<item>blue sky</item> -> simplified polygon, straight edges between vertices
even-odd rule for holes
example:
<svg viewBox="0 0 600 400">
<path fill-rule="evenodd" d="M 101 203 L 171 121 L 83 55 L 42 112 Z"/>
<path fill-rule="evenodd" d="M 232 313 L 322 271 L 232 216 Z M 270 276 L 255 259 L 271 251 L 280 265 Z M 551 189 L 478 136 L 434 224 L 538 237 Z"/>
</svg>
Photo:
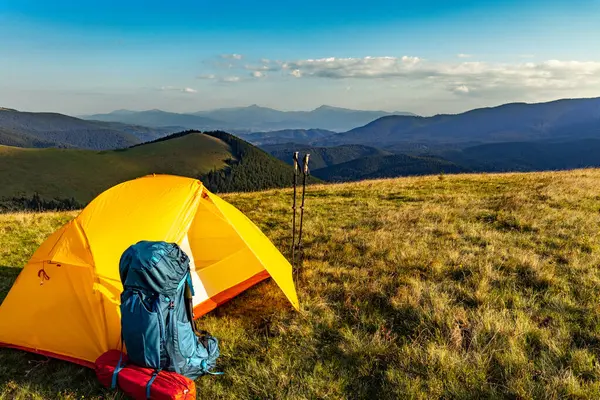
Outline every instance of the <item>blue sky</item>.
<svg viewBox="0 0 600 400">
<path fill-rule="evenodd" d="M 404 1 L 306 0 L 301 2 L 263 1 L 130 1 L 0 0 L 0 106 L 35 111 L 56 111 L 74 115 L 126 108 L 139 110 L 157 108 L 180 112 L 256 104 L 282 109 L 311 109 L 323 104 L 353 108 L 413 111 L 424 115 L 453 112 L 514 101 L 543 101 L 566 97 L 600 96 L 600 0 L 542 1 Z"/>
</svg>

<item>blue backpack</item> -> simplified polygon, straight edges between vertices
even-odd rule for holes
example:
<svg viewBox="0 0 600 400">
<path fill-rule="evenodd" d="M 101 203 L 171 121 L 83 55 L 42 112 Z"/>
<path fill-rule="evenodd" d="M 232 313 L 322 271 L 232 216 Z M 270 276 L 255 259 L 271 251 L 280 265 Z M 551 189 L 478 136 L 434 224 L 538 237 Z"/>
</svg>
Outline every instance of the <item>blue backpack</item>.
<svg viewBox="0 0 600 400">
<path fill-rule="evenodd" d="M 211 371 L 216 365 L 216 360 L 219 356 L 218 340 L 205 331 L 197 331 L 194 323 L 192 303 L 193 289 L 188 256 L 176 243 L 141 241 L 127 248 L 121 257 L 119 267 L 120 276 L 124 289 L 121 295 L 121 317 L 122 339 L 126 347 L 129 360 L 134 364 L 156 370 L 148 383 L 146 390 L 147 394 L 154 379 L 161 370 L 173 371 L 194 380 L 205 373 L 220 374 Z M 112 386 L 116 387 L 117 375 L 123 366 L 121 358 L 113 375 Z"/>
</svg>

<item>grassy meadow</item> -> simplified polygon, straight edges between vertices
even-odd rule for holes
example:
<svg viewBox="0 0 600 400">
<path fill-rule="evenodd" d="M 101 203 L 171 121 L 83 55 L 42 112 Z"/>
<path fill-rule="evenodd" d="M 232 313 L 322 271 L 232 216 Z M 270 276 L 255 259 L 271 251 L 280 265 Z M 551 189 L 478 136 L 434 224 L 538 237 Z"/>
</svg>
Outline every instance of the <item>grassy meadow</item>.
<svg viewBox="0 0 600 400">
<path fill-rule="evenodd" d="M 231 158 L 231 148 L 221 140 L 207 135 L 192 134 L 186 136 L 126 149 L 100 151 L 76 149 L 39 148 L 25 148 L 0 146 L 0 157 L 2 165 L 0 169 L 0 199 L 17 195 L 29 197 L 35 192 L 47 199 L 58 198 L 73 198 L 84 205 L 103 191 L 120 182 L 153 173 L 165 173 L 196 177 L 215 169 L 223 168 L 227 159 Z"/>
<path fill-rule="evenodd" d="M 561 398 L 600 399 L 600 169 L 545 173 L 428 176 L 309 187 L 306 197 L 304 261 L 296 276 L 302 311 L 294 311 L 272 280 L 265 281 L 200 319 L 198 325 L 219 337 L 223 354 L 218 365 L 226 374 L 197 379 L 198 398 L 225 399 L 399 399 Z M 102 389 L 92 370 L 14 350 L 0 349 L 0 399 L 121 399 L 122 395 Z M 0 215 L 0 300 L 4 298 L 22 266 L 45 237 L 76 213 L 22 213 Z M 222 196 L 253 219 L 287 256 L 291 233 L 291 189 Z"/>
</svg>

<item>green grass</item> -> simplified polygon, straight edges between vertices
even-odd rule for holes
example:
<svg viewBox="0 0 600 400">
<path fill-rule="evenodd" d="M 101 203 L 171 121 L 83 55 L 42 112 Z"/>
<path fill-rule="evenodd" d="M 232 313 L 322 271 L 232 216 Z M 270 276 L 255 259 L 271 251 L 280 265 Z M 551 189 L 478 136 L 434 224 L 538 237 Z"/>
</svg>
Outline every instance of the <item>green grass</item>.
<svg viewBox="0 0 600 400">
<path fill-rule="evenodd" d="M 0 198 L 24 195 L 29 198 L 36 190 L 43 198 L 73 198 L 80 203 L 85 204 L 96 196 L 116 183 L 153 173 L 167 173 L 195 177 L 225 166 L 225 161 L 232 156 L 229 146 L 220 140 L 200 133 L 196 133 L 165 141 L 122 150 L 102 151 L 51 148 L 43 149 L 31 149 L 0 146 L 0 156 L 2 164 L 0 171 Z"/>
<path fill-rule="evenodd" d="M 262 283 L 201 319 L 198 323 L 221 340 L 222 354 L 219 365 L 226 375 L 202 377 L 196 381 L 201 398 L 247 399 L 278 398 L 302 399 L 389 398 L 436 398 L 593 399 L 600 398 L 600 207 L 599 170 L 580 170 L 571 172 L 438 176 L 371 181 L 349 184 L 312 186 L 307 194 L 305 229 L 305 261 L 299 272 L 298 292 L 303 311 L 294 312 L 272 280 Z M 121 398 L 102 389 L 91 370 L 17 351 L 0 349 L 0 398 L 90 398 L 94 399 Z M 22 266 L 40 242 L 74 213 L 36 214 L 0 214 L 0 298 L 4 296 Z M 287 255 L 290 233 L 290 189 L 256 193 L 230 194 L 223 197 L 244 211 Z"/>
</svg>

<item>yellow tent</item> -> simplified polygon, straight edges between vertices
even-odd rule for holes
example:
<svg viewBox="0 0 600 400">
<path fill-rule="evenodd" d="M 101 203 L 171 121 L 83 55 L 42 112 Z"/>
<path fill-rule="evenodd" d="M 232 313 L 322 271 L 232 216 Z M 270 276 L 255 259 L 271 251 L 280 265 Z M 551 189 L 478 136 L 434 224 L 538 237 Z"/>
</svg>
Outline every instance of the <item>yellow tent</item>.
<svg viewBox="0 0 600 400">
<path fill-rule="evenodd" d="M 177 242 L 190 257 L 195 294 L 194 309 L 197 318 L 269 276 L 273 278 L 295 308 L 299 306 L 293 281 L 291 265 L 254 223 L 234 207 L 207 190 L 199 180 L 167 175 L 151 175 L 116 185 L 95 198 L 79 215 L 52 234 L 36 251 L 20 274 L 0 308 L 0 345 L 36 352 L 88 366 L 92 366 L 97 357 L 110 349 L 118 349 L 120 342 L 120 294 L 122 290 L 118 269 L 119 259 L 127 247 L 141 240 Z"/>
</svg>

